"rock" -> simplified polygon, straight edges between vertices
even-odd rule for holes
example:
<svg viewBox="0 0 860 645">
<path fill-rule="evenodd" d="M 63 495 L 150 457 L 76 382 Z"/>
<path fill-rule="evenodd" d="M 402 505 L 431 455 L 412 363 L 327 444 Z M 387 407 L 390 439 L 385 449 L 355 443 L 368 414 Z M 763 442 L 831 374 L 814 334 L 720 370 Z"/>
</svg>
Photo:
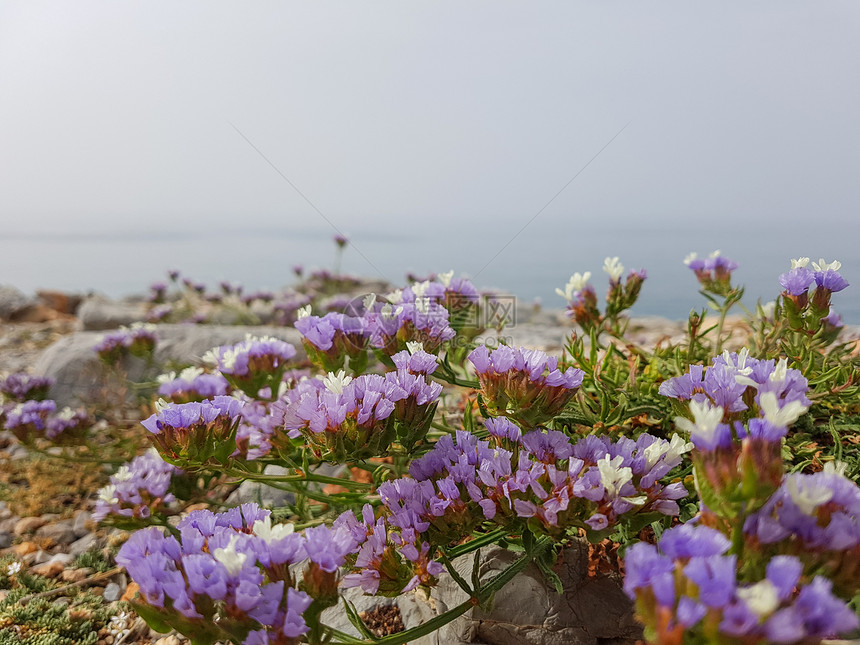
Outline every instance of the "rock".
<svg viewBox="0 0 860 645">
<path fill-rule="evenodd" d="M 91 522 L 91 515 L 88 511 L 81 510 L 75 514 L 72 526 L 75 538 L 81 538 L 88 534 L 90 530 L 87 525 Z"/>
<path fill-rule="evenodd" d="M 4 549 L 9 548 L 12 544 L 13 538 L 13 534 L 9 531 L 0 531 L 0 549 Z"/>
<path fill-rule="evenodd" d="M 99 295 L 86 298 L 78 307 L 77 314 L 81 330 L 105 330 L 116 329 L 121 326 L 145 320 L 147 313 L 147 304 L 142 302 L 117 302 Z"/>
<path fill-rule="evenodd" d="M 39 290 L 35 293 L 43 305 L 61 314 L 75 315 L 76 312 L 84 297 L 78 294 L 69 294 L 61 291 L 45 290 Z"/>
<path fill-rule="evenodd" d="M 64 545 L 71 544 L 77 537 L 73 527 L 73 520 L 66 520 L 58 522 L 40 527 L 36 531 L 36 537 L 51 539 L 55 544 Z"/>
<path fill-rule="evenodd" d="M 170 635 L 163 637 L 159 638 L 155 641 L 154 641 L 153 645 L 182 645 L 182 641 L 175 635 Z"/>
<path fill-rule="evenodd" d="M 0 501 L 0 520 L 4 520 L 9 519 L 12 515 L 12 513 L 5 501 Z"/>
<path fill-rule="evenodd" d="M 26 541 L 15 545 L 12 549 L 15 554 L 19 556 L 24 556 L 29 554 L 39 552 L 39 546 L 32 542 Z"/>
<path fill-rule="evenodd" d="M 89 568 L 82 568 L 78 569 L 65 569 L 61 575 L 62 580 L 67 583 L 75 583 L 85 579 L 92 574 L 93 570 Z"/>
<path fill-rule="evenodd" d="M 166 364 L 199 364 L 202 356 L 212 347 L 236 343 L 244 339 L 247 334 L 278 337 L 293 344 L 297 350 L 297 359 L 301 360 L 304 355 L 299 332 L 293 328 L 191 325 L 158 325 L 155 332 L 157 342 L 153 364 L 138 358 L 130 357 L 123 366 L 129 380 L 139 382 L 153 379 L 163 371 Z M 58 407 L 79 405 L 85 402 L 98 402 L 104 398 L 107 382 L 105 369 L 92 349 L 104 335 L 100 332 L 82 331 L 64 337 L 46 349 L 40 356 L 32 369 L 35 374 L 47 376 L 56 380 L 50 391 L 50 397 L 57 402 Z"/>
<path fill-rule="evenodd" d="M 30 572 L 35 575 L 39 575 L 44 577 L 53 578 L 59 576 L 64 571 L 65 567 L 61 562 L 54 561 L 50 561 L 45 563 L 37 565 L 31 568 Z"/>
<path fill-rule="evenodd" d="M 16 516 L 12 516 L 6 519 L 0 520 L 0 531 L 5 531 L 14 532 L 14 528 L 20 518 Z"/>
<path fill-rule="evenodd" d="M 15 535 L 20 536 L 26 533 L 31 533 L 35 531 L 46 524 L 47 520 L 41 517 L 27 517 L 21 519 L 15 524 L 14 531 Z"/>
<path fill-rule="evenodd" d="M 86 552 L 97 544 L 96 534 L 90 533 L 85 535 L 71 544 L 68 549 L 68 553 L 76 557 Z"/>
<path fill-rule="evenodd" d="M 246 480 L 240 484 L 238 488 L 232 492 L 226 501 L 227 506 L 235 506 L 243 503 L 254 502 L 265 508 L 277 508 L 293 502 L 294 498 L 293 493 L 266 485 L 262 483 Z M 272 464 L 264 468 L 264 474 L 271 475 L 285 475 L 289 473 L 288 469 Z"/>
<path fill-rule="evenodd" d="M 0 320 L 12 320 L 17 315 L 22 313 L 35 303 L 33 299 L 24 294 L 16 288 L 8 285 L 0 285 Z"/>
<path fill-rule="evenodd" d="M 125 602 L 133 600 L 136 594 L 139 590 L 139 585 L 134 582 L 130 582 L 126 588 L 120 600 Z"/>
<path fill-rule="evenodd" d="M 114 602 L 120 599 L 122 591 L 119 585 L 114 582 L 110 582 L 105 588 L 104 592 L 103 597 L 106 602 Z"/>
<path fill-rule="evenodd" d="M 590 579 L 587 566 L 588 544 L 583 540 L 564 550 L 556 571 L 562 581 L 564 593 L 558 594 L 535 565 L 530 565 L 496 593 L 491 607 L 485 611 L 477 607 L 438 631 L 438 643 L 467 643 L 476 641 L 490 645 L 512 645 L 524 643 L 547 645 L 594 645 L 607 642 L 633 645 L 641 636 L 641 627 L 634 621 L 632 604 L 622 590 L 620 576 L 599 575 Z M 443 575 L 433 593 L 438 614 L 450 609 L 467 600 L 467 595 L 449 575 Z M 518 554 L 502 549 L 491 549 L 484 555 L 480 569 L 481 580 L 487 580 L 514 562 Z M 453 566 L 467 581 L 471 574 L 473 554 L 456 559 Z"/>
</svg>

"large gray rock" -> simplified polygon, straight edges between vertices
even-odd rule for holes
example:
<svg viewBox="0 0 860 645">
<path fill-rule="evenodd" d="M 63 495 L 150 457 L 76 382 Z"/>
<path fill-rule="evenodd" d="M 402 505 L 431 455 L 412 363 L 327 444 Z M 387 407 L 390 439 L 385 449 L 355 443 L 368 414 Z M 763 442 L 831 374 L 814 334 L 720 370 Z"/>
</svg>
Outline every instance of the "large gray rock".
<svg viewBox="0 0 860 645">
<path fill-rule="evenodd" d="M 146 320 L 148 307 L 147 303 L 141 302 L 114 301 L 99 295 L 86 298 L 77 308 L 77 315 L 81 329 L 97 331 L 101 330 L 116 329 L 123 325 L 129 325 L 135 322 Z"/>
<path fill-rule="evenodd" d="M 35 300 L 27 296 L 13 286 L 5 285 L 0 285 L 0 320 L 10 320 L 17 314 L 22 313 L 30 307 L 35 304 Z"/>
<path fill-rule="evenodd" d="M 622 590 L 620 577 L 601 575 L 592 578 L 588 576 L 588 544 L 581 540 L 563 551 L 556 572 L 562 581 L 564 593 L 558 594 L 535 565 L 529 566 L 496 594 L 489 609 L 474 608 L 437 632 L 438 643 L 453 644 L 481 642 L 490 645 L 518 645 L 524 643 L 547 645 L 595 645 L 608 642 L 632 644 L 642 636 L 641 627 L 634 621 L 632 604 Z M 449 575 L 443 575 L 438 586 L 433 590 L 436 612 L 440 614 L 464 602 L 469 597 Z M 486 581 L 517 560 L 517 554 L 497 548 L 488 551 L 482 558 L 480 569 L 481 580 Z M 464 579 L 470 580 L 474 555 L 466 555 L 454 561 L 454 566 Z"/>
<path fill-rule="evenodd" d="M 202 356 L 212 347 L 237 343 L 248 335 L 277 337 L 293 344 L 297 350 L 299 360 L 304 356 L 300 333 L 293 328 L 192 325 L 157 325 L 155 331 L 157 342 L 152 362 L 130 356 L 122 366 L 130 382 L 152 381 L 169 366 L 199 364 Z M 80 331 L 63 338 L 43 352 L 33 367 L 34 374 L 52 377 L 56 381 L 49 394 L 59 407 L 84 403 L 104 401 L 110 388 L 122 387 L 122 383 L 110 383 L 107 371 L 93 350 L 104 334 L 93 331 Z"/>
</svg>

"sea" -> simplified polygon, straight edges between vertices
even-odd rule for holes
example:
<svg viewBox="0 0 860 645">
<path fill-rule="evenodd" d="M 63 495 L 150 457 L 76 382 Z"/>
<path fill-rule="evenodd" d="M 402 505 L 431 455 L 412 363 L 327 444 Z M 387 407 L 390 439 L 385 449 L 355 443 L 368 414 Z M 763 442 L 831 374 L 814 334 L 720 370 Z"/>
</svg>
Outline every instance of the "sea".
<svg viewBox="0 0 860 645">
<path fill-rule="evenodd" d="M 632 313 L 639 316 L 663 316 L 677 321 L 706 306 L 694 275 L 682 262 L 691 250 L 705 256 L 716 250 L 739 263 L 733 282 L 745 286 L 744 306 L 751 308 L 774 299 L 781 291 L 777 276 L 790 268 L 790 258 L 804 256 L 842 261 L 841 274 L 853 285 L 833 296 L 833 306 L 847 324 L 860 324 L 860 255 L 857 235 L 820 234 L 814 230 L 750 224 L 739 230 L 696 226 L 667 228 L 643 223 L 620 227 L 582 226 L 572 233 L 552 235 L 539 226 L 516 233 L 516 227 L 459 234 L 454 230 L 418 224 L 363 231 L 359 222 L 350 222 L 350 243 L 339 258 L 331 229 L 247 228 L 205 228 L 165 231 L 138 230 L 44 231 L 8 233 L 0 235 L 0 284 L 11 284 L 25 292 L 48 289 L 80 293 L 98 292 L 115 298 L 146 293 L 149 283 L 164 280 L 168 269 L 215 287 L 221 279 L 242 283 L 246 289 L 278 289 L 295 283 L 294 268 L 337 270 L 405 286 L 408 273 L 419 276 L 451 270 L 472 280 L 478 288 L 516 296 L 517 307 L 563 309 L 566 301 L 555 293 L 576 272 L 590 271 L 598 294 L 604 293 L 609 279 L 601 270 L 605 257 L 618 256 L 626 269 L 646 269 L 648 277 Z"/>
</svg>

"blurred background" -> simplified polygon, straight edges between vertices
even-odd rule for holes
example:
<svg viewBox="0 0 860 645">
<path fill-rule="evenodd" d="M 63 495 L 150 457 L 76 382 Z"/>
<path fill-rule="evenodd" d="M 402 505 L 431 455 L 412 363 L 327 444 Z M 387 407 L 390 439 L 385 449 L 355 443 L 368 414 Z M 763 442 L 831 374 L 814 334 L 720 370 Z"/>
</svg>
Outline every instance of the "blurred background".
<svg viewBox="0 0 860 645">
<path fill-rule="evenodd" d="M 842 274 L 854 285 L 833 299 L 846 322 L 860 323 L 860 119 L 860 43 L 856 36 L 860 7 L 857 2 L 511 2 L 337 2 L 295 3 L 48 1 L 11 0 L 0 5 L 0 282 L 24 289 L 96 290 L 112 296 L 143 292 L 170 267 L 210 284 L 226 278 L 253 288 L 278 288 L 293 280 L 292 267 L 333 268 L 337 232 L 350 238 L 342 269 L 402 284 L 405 274 L 456 270 L 482 287 L 497 287 L 557 309 L 566 303 L 554 293 L 576 271 L 592 271 L 599 294 L 606 286 L 603 257 L 619 255 L 626 268 L 646 268 L 649 278 L 634 312 L 680 318 L 702 305 L 694 276 L 681 262 L 691 250 L 705 256 L 716 248 L 740 264 L 735 281 L 747 285 L 747 304 L 774 299 L 781 289 L 776 279 L 796 256 L 842 260 Z"/>
</svg>

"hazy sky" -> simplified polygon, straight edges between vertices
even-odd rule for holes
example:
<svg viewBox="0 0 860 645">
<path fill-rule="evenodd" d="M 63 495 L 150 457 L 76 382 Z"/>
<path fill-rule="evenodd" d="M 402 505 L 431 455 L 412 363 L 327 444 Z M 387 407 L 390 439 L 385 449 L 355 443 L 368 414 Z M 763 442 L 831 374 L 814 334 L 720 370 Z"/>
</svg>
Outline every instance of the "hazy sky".
<svg viewBox="0 0 860 645">
<path fill-rule="evenodd" d="M 599 227 L 618 232 L 656 228 L 700 229 L 705 237 L 726 226 L 739 231 L 752 219 L 808 236 L 860 235 L 860 38 L 860 3 L 855 1 L 689 2 L 419 2 L 181 2 L 4 0 L 0 6 L 0 217 L 5 235 L 88 235 L 136 232 L 154 235 L 210 230 L 330 231 L 324 219 L 236 132 L 236 127 L 338 228 L 355 236 L 388 235 L 407 244 L 444 243 L 443 231 L 494 239 L 485 259 L 529 220 L 614 136 L 619 135 L 529 226 L 529 234 L 574 237 L 582 228 Z"/>
</svg>

